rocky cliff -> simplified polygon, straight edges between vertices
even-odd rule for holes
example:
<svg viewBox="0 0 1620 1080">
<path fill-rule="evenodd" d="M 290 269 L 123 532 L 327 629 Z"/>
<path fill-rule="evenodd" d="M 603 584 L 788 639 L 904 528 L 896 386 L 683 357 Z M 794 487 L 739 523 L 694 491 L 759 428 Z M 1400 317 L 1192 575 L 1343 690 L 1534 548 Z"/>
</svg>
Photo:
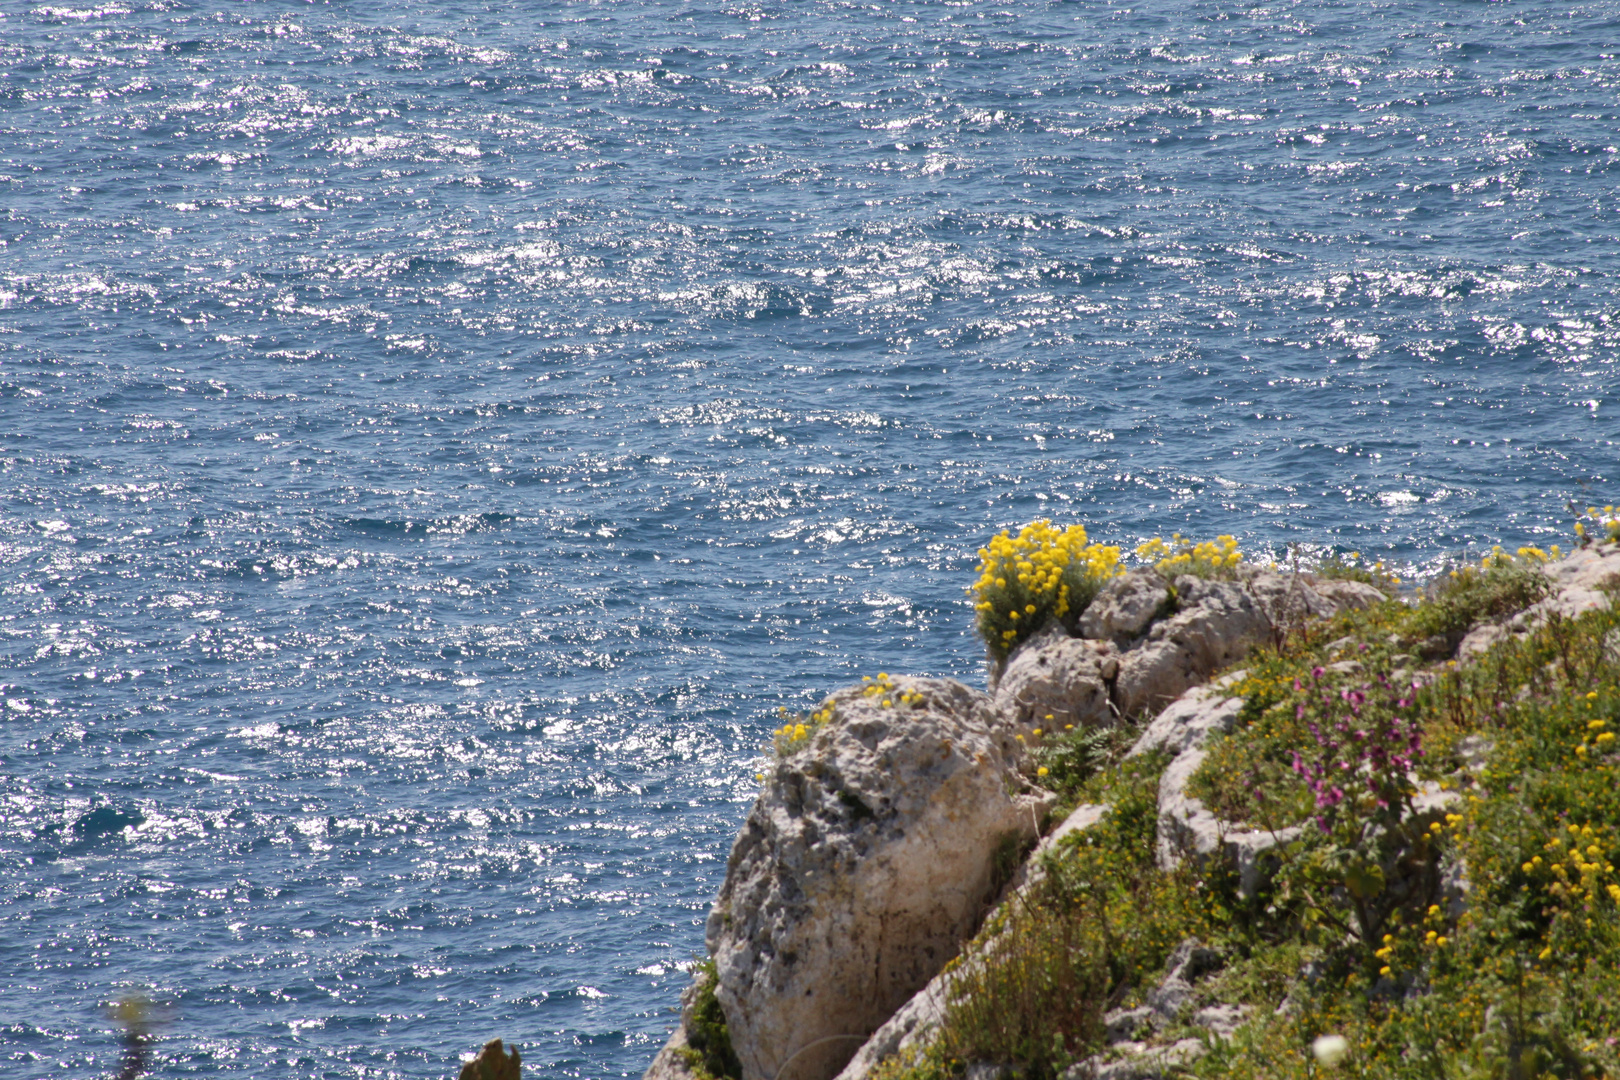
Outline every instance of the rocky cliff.
<svg viewBox="0 0 1620 1080">
<path fill-rule="evenodd" d="M 1207 803 L 1210 748 L 1256 706 L 1245 672 L 1230 670 L 1252 656 L 1339 655 L 1351 640 L 1323 642 L 1311 627 L 1338 627 L 1363 609 L 1400 611 L 1373 619 L 1411 619 L 1385 591 L 1366 581 L 1243 569 L 1221 579 L 1138 570 L 1112 578 L 1068 628 L 1054 621 L 995 665 L 987 693 L 948 680 L 900 679 L 838 691 L 822 707 L 826 720 L 774 762 L 736 842 L 706 932 L 713 974 L 687 994 L 681 1025 L 647 1072 L 647 1080 L 735 1071 L 744 1080 L 860 1080 L 933 1046 L 951 1000 L 970 984 L 961 965 L 995 968 L 998 933 L 1011 943 L 1007 912 L 1029 902 L 1055 852 L 1123 812 L 1101 803 L 1068 804 L 1063 815 L 1033 746 L 1091 731 L 1113 732 L 1118 767 L 1151 761 L 1158 795 L 1150 823 L 1156 873 L 1224 874 L 1232 905 L 1254 902 L 1278 862 L 1318 835 L 1305 814 L 1281 827 L 1263 813 L 1229 821 Z M 1164 960 L 1155 981 L 1119 985 L 1133 1008 L 1098 1008 L 1066 1060 L 1073 1074 L 1117 1079 L 1158 1074 L 1195 1057 L 1246 1022 L 1253 1008 L 1242 1004 L 1198 1005 L 1195 986 L 1222 961 L 1191 937 Z M 1457 617 L 1379 642 L 1413 688 L 1430 668 L 1484 655 L 1493 645 L 1608 605 L 1602 586 L 1620 572 L 1620 553 L 1611 545 L 1587 548 L 1534 573 L 1528 605 Z M 1361 903 L 1345 934 L 1398 925 L 1404 911 L 1447 895 L 1454 905 L 1467 885 L 1426 841 L 1344 878 L 1335 895 L 1357 904 L 1357 873 L 1380 874 L 1376 901 Z M 1452 782 L 1420 781 L 1415 770 L 1401 788 L 1392 836 L 1438 837 L 1460 797 Z M 1356 659 L 1333 662 L 1350 678 L 1372 662 L 1363 643 Z M 699 1051 L 723 1037 L 733 1066 Z M 725 1026 L 694 1022 L 700 999 Z M 1289 782 L 1310 779 L 1296 752 Z M 977 935 L 972 957 L 957 958 Z"/>
</svg>

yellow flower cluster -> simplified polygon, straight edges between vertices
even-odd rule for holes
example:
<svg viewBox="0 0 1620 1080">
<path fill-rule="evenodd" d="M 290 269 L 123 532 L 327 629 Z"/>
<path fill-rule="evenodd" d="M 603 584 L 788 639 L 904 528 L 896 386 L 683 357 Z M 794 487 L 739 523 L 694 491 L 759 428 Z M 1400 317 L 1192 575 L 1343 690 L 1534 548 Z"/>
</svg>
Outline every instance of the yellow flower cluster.
<svg viewBox="0 0 1620 1080">
<path fill-rule="evenodd" d="M 1060 530 L 1045 519 L 1024 526 L 1015 538 L 1005 529 L 980 550 L 979 576 L 969 592 L 974 595 L 978 629 L 995 660 L 1003 659 L 1016 645 L 1052 620 L 1075 620 L 1107 581 L 1120 573 L 1120 550 L 1116 547 L 1089 543 L 1085 528 L 1077 524 Z"/>
<path fill-rule="evenodd" d="M 807 714 L 790 715 L 785 707 L 778 709 L 779 713 L 787 722 L 773 732 L 773 747 L 778 756 L 786 756 L 805 746 L 816 732 L 835 717 L 835 708 L 829 698 L 815 710 Z"/>
<path fill-rule="evenodd" d="M 1620 542 L 1620 507 L 1610 505 L 1602 508 L 1601 514 L 1596 506 L 1587 507 L 1584 517 L 1576 521 L 1574 530 L 1581 544 L 1591 540 L 1598 542 Z M 1589 533 L 1585 518 L 1591 519 L 1593 530 Z"/>
<path fill-rule="evenodd" d="M 1548 892 L 1557 898 L 1590 904 L 1605 895 L 1620 904 L 1620 885 L 1612 880 L 1615 870 L 1607 852 L 1612 840 L 1589 825 L 1566 825 L 1567 835 L 1554 834 L 1542 848 L 1549 854 L 1545 861 L 1540 854 L 1522 864 L 1521 870 L 1528 875 L 1545 879 Z"/>
<path fill-rule="evenodd" d="M 1498 567 L 1507 568 L 1517 565 L 1534 564 L 1540 565 L 1562 557 L 1562 551 L 1556 544 L 1545 550 L 1534 546 L 1520 546 L 1513 555 L 1509 555 L 1500 545 L 1494 545 L 1490 553 L 1481 559 L 1480 568 L 1486 570 Z M 1457 571 L 1452 571 L 1452 577 L 1458 576 Z"/>
<path fill-rule="evenodd" d="M 1214 541 L 1191 542 L 1178 533 L 1174 533 L 1170 541 L 1155 537 L 1138 546 L 1136 553 L 1143 561 L 1151 562 L 1160 575 L 1170 580 L 1185 573 L 1205 578 L 1230 578 L 1243 557 L 1232 535 L 1221 535 Z"/>
<path fill-rule="evenodd" d="M 1445 932 L 1447 920 L 1445 914 L 1438 904 L 1428 906 L 1422 925 L 1427 928 L 1422 943 L 1426 947 L 1432 949 L 1444 949 L 1451 941 Z M 1404 953 L 1404 959 L 1409 965 L 1414 958 L 1410 948 L 1403 948 L 1404 943 L 1394 934 L 1385 933 L 1382 938 L 1382 946 L 1372 954 L 1382 963 L 1380 975 L 1389 976 L 1397 962 L 1397 956 Z"/>
<path fill-rule="evenodd" d="M 1614 749 L 1616 738 L 1615 734 L 1608 730 L 1609 720 L 1602 718 L 1597 718 L 1586 723 L 1587 733 L 1583 742 L 1575 748 L 1576 755 L 1583 760 L 1594 749 L 1601 752 Z M 1584 708 L 1591 709 L 1598 696 L 1595 691 L 1587 694 L 1583 702 Z"/>
<path fill-rule="evenodd" d="M 862 692 L 864 697 L 877 700 L 880 707 L 891 708 L 896 705 L 921 707 L 927 699 L 921 692 L 902 688 L 896 685 L 887 673 L 880 672 L 876 678 L 869 676 L 863 677 L 863 684 Z"/>
</svg>

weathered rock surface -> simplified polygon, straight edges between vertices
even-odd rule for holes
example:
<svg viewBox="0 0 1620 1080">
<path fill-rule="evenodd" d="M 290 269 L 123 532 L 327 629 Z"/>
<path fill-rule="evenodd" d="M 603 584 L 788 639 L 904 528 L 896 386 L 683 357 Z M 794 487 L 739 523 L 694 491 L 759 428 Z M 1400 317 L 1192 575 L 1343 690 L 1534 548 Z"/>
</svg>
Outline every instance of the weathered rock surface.
<svg viewBox="0 0 1620 1080">
<path fill-rule="evenodd" d="M 643 1080 L 693 1080 L 694 1075 L 688 1067 L 684 1052 L 688 1048 L 684 1027 L 678 1027 L 657 1055 L 643 1076 Z"/>
<path fill-rule="evenodd" d="M 1112 724 L 1115 719 L 1110 700 L 1111 681 L 1118 673 L 1121 655 L 1113 643 L 1055 636 L 1040 648 L 1020 650 L 1011 658 L 998 683 L 994 699 L 996 707 L 1010 720 L 1021 725 L 1094 727 Z"/>
<path fill-rule="evenodd" d="M 1517 620 L 1527 626 L 1537 624 L 1553 612 L 1568 619 L 1589 610 L 1609 607 L 1608 595 L 1600 588 L 1606 583 L 1620 578 L 1620 545 L 1608 543 L 1578 549 L 1559 561 L 1549 564 L 1547 573 L 1552 582 L 1554 591 L 1550 597 L 1533 606 Z"/>
<path fill-rule="evenodd" d="M 1527 609 L 1499 622 L 1487 622 L 1473 628 L 1463 637 L 1456 650 L 1458 659 L 1465 662 L 1477 658 L 1498 642 L 1510 636 L 1522 636 L 1552 617 L 1573 618 L 1585 612 L 1608 606 L 1610 601 L 1602 586 L 1611 583 L 1620 584 L 1620 545 L 1608 543 L 1578 549 L 1564 558 L 1546 565 L 1545 572 L 1553 588 L 1550 595 Z"/>
<path fill-rule="evenodd" d="M 1118 576 L 1104 586 L 1082 614 L 1079 623 L 1080 635 L 1090 639 L 1110 641 L 1122 647 L 1143 635 L 1153 620 L 1166 613 L 1170 606 L 1170 592 L 1164 581 L 1156 572 L 1149 570 L 1134 570 Z"/>
<path fill-rule="evenodd" d="M 810 745 L 776 764 L 733 848 L 724 885 L 707 923 L 707 941 L 718 975 L 717 991 L 746 1080 L 825 1080 L 835 1074 L 879 1026 L 930 981 L 976 929 L 991 898 L 993 852 L 1008 837 L 1032 841 L 1052 796 L 1022 781 L 1023 751 L 986 696 L 953 681 L 900 678 L 887 709 L 856 686 L 833 695 L 837 718 L 813 736 Z M 902 705 L 899 694 L 921 694 L 922 704 Z"/>
<path fill-rule="evenodd" d="M 1185 694 L 1163 710 L 1148 725 L 1127 753 L 1127 758 L 1133 758 L 1154 750 L 1164 750 L 1174 755 L 1201 747 L 1214 735 L 1230 730 L 1243 703 L 1242 699 L 1226 693 L 1225 689 L 1241 679 L 1245 673 L 1239 670 L 1209 686 L 1201 687 Z"/>
<path fill-rule="evenodd" d="M 1238 670 L 1214 684 L 1191 690 L 1165 709 L 1148 725 L 1126 756 L 1162 749 L 1176 755 L 1161 776 L 1158 803 L 1159 813 L 1157 858 L 1167 870 L 1190 858 L 1201 861 L 1218 852 L 1239 872 L 1239 894 L 1252 897 L 1261 882 L 1268 852 L 1300 836 L 1298 826 L 1276 831 L 1236 828 L 1216 817 L 1200 800 L 1187 793 L 1188 782 L 1206 758 L 1205 746 L 1211 739 L 1232 729 L 1243 701 L 1224 692 L 1245 674 Z"/>
<path fill-rule="evenodd" d="M 1179 608 L 1175 615 L 1154 623 L 1145 642 L 1125 653 L 1115 686 L 1115 703 L 1123 715 L 1133 716 L 1163 707 L 1222 667 L 1244 658 L 1255 646 L 1271 638 L 1272 624 L 1255 594 L 1236 582 L 1215 582 L 1184 574 L 1175 583 Z"/>
<path fill-rule="evenodd" d="M 943 1021 L 948 998 L 951 974 L 943 973 L 936 976 L 876 1031 L 839 1073 L 836 1080 L 862 1080 L 876 1067 L 893 1056 L 923 1045 Z M 1044 838 L 1023 868 L 1019 888 L 1028 888 L 1040 878 L 1040 855 L 1052 849 L 1065 837 L 1094 825 L 1107 814 L 1109 807 L 1095 804 L 1082 804 L 1069 814 L 1061 824 Z"/>
<path fill-rule="evenodd" d="M 1351 580 L 1316 579 L 1311 584 L 1312 589 L 1324 599 L 1332 603 L 1337 611 L 1362 610 L 1389 599 L 1385 593 L 1371 585 Z"/>
</svg>

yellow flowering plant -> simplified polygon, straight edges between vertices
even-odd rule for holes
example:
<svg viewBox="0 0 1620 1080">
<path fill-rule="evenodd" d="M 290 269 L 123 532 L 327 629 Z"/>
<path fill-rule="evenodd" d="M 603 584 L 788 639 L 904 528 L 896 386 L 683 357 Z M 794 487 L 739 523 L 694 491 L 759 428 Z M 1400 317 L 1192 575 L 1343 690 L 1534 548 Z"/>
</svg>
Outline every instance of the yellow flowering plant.
<svg viewBox="0 0 1620 1080">
<path fill-rule="evenodd" d="M 836 708 L 830 698 L 825 700 L 815 709 L 807 713 L 790 714 L 785 706 L 777 711 L 785 723 L 773 732 L 772 744 L 776 755 L 784 757 L 806 746 L 815 733 L 835 718 Z"/>
<path fill-rule="evenodd" d="M 785 757 L 805 747 L 817 732 L 838 717 L 838 707 L 834 697 L 827 697 L 814 709 L 805 713 L 790 713 L 784 706 L 777 711 L 784 724 L 772 732 L 772 747 L 777 755 Z M 927 702 L 926 694 L 912 686 L 897 683 L 886 671 L 875 676 L 862 677 L 861 696 L 879 708 L 923 708 Z"/>
<path fill-rule="evenodd" d="M 1578 543 L 1583 546 L 1594 543 L 1620 542 L 1620 507 L 1608 505 L 1600 509 L 1594 506 L 1587 507 L 1584 514 L 1578 516 L 1574 526 Z"/>
<path fill-rule="evenodd" d="M 1025 525 L 1015 537 L 1005 529 L 980 550 L 979 576 L 969 591 L 975 597 L 976 623 L 993 660 L 999 663 L 1021 642 L 1055 619 L 1072 629 L 1079 616 L 1106 582 L 1120 573 L 1120 550 L 1116 547 L 1090 543 L 1085 528 L 1077 523 L 1061 530 L 1045 519 Z"/>
<path fill-rule="evenodd" d="M 1170 541 L 1155 537 L 1138 546 L 1135 554 L 1145 562 L 1151 563 L 1154 569 L 1169 582 L 1184 574 L 1210 579 L 1231 579 L 1243 557 L 1234 536 L 1221 534 L 1215 541 L 1194 542 L 1175 532 Z"/>
</svg>

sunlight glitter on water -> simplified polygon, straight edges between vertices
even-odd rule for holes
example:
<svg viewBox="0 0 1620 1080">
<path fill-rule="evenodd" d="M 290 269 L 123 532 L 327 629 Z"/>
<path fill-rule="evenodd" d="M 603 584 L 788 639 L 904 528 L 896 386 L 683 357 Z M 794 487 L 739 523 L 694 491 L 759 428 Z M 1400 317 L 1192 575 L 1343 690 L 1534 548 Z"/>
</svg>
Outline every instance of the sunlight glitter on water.
<svg viewBox="0 0 1620 1080">
<path fill-rule="evenodd" d="M 0 844 L 20 873 L 0 895 L 0 993 L 25 1006 L 0 1029 L 7 1067 L 105 1072 L 118 1051 L 98 1005 L 137 985 L 175 1003 L 159 1074 L 443 1075 L 457 1056 L 498 1033 L 548 1073 L 639 1074 L 663 1035 L 777 705 L 799 706 L 879 668 L 982 677 L 961 589 L 986 535 L 1037 516 L 1083 520 L 1099 538 L 1128 545 L 1154 533 L 1235 534 L 1260 558 L 1299 542 L 1430 569 L 1462 549 L 1568 539 L 1567 500 L 1613 502 L 1617 214 L 1612 116 L 1612 14 L 1601 5 L 1214 10 L 1191 2 L 1147 12 L 1096 4 L 690 9 L 549 4 L 501 11 L 389 1 L 368 7 L 44 6 L 2 14 L 0 167 L 0 638 L 6 645 Z"/>
</svg>

